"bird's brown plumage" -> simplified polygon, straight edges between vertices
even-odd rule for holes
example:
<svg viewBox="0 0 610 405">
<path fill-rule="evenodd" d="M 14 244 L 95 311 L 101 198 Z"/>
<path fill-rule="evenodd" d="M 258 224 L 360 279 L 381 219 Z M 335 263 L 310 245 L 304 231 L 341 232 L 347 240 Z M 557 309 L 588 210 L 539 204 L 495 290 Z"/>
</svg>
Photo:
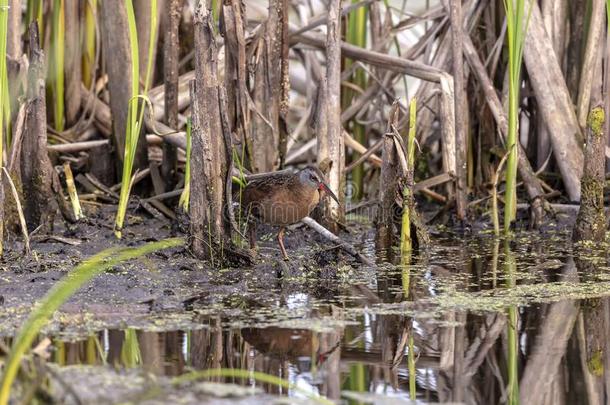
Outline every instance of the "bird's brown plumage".
<svg viewBox="0 0 610 405">
<path fill-rule="evenodd" d="M 318 188 L 302 183 L 296 174 L 274 173 L 265 178 L 256 179 L 249 182 L 244 191 L 242 196 L 244 207 L 250 210 L 250 214 L 263 222 L 273 225 L 289 225 L 299 221 L 310 213 L 320 201 L 320 192 Z"/>
<path fill-rule="evenodd" d="M 278 242 L 284 258 L 288 258 L 283 244 L 284 227 L 297 222 L 309 215 L 319 202 L 322 196 L 323 190 L 328 190 L 332 197 L 336 199 L 324 181 L 324 175 L 316 168 L 308 167 L 296 173 L 287 171 L 259 174 L 250 177 L 242 195 L 242 206 L 249 218 L 250 244 L 252 249 L 256 247 L 255 220 L 281 227 L 278 236 Z"/>
</svg>

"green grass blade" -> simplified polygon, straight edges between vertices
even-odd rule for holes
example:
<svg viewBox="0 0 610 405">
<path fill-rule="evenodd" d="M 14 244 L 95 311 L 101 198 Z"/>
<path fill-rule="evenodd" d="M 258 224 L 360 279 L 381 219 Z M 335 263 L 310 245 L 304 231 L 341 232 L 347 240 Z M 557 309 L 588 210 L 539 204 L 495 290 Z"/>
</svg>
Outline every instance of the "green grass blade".
<svg viewBox="0 0 610 405">
<path fill-rule="evenodd" d="M 75 268 L 52 288 L 36 306 L 20 330 L 14 342 L 5 366 L 0 385 L 0 405 L 6 405 L 9 399 L 10 389 L 18 371 L 21 358 L 30 347 L 38 334 L 57 310 L 84 284 L 103 271 L 125 261 L 145 255 L 158 250 L 184 245 L 184 238 L 174 238 L 151 243 L 135 248 L 111 248 L 103 251 L 89 258 Z"/>
</svg>

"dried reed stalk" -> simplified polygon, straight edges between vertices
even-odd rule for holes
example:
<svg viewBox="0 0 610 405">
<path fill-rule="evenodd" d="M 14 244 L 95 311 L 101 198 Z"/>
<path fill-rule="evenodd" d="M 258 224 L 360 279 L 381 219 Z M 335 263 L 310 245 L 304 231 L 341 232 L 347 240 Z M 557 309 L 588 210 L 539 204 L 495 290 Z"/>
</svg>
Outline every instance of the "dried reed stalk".
<svg viewBox="0 0 610 405">
<path fill-rule="evenodd" d="M 191 97 L 193 101 L 191 167 L 191 200 L 189 206 L 191 217 L 190 235 L 192 239 L 191 244 L 194 253 L 202 258 L 222 263 L 230 245 L 230 226 L 225 215 L 225 182 L 228 170 L 222 124 L 219 95 L 219 85 L 217 68 L 218 54 L 211 13 L 207 9 L 205 1 L 201 1 L 195 10 L 195 46 L 197 50 L 195 55 L 196 77 L 191 83 Z"/>
<path fill-rule="evenodd" d="M 178 117 L 179 109 L 178 104 L 179 82 L 179 30 L 181 1 L 177 0 L 165 0 L 166 26 L 164 38 L 164 80 L 165 86 L 164 97 L 164 115 L 165 121 L 170 128 L 178 129 Z M 177 148 L 169 143 L 164 143 L 163 147 L 162 176 L 164 180 L 166 191 L 173 188 L 176 178 L 177 170 Z"/>
</svg>

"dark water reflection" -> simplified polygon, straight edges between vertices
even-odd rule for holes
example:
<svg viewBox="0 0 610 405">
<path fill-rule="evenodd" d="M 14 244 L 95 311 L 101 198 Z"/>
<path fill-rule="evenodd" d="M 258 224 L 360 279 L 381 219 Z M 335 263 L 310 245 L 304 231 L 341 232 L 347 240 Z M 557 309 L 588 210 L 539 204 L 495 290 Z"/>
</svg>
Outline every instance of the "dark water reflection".
<svg viewBox="0 0 610 405">
<path fill-rule="evenodd" d="M 343 391 L 371 392 L 409 399 L 409 337 L 413 336 L 417 398 L 432 402 L 462 402 L 475 404 L 516 403 L 509 393 L 516 394 L 522 404 L 547 404 L 605 403 L 609 381 L 606 371 L 608 359 L 606 348 L 609 301 L 605 298 L 579 302 L 570 300 L 516 309 L 517 327 L 511 331 L 510 312 L 476 315 L 459 312 L 447 313 L 444 318 L 448 322 L 458 322 L 453 326 L 441 326 L 394 315 L 362 315 L 360 323 L 318 332 L 309 330 L 273 327 L 236 329 L 220 327 L 220 319 L 202 319 L 205 329 L 187 331 L 153 332 L 126 330 L 103 331 L 84 341 L 58 343 L 54 360 L 61 364 L 107 364 L 122 368 L 139 367 L 154 374 L 176 376 L 194 369 L 233 368 L 264 372 L 291 381 L 303 389 L 338 399 Z M 257 384 L 270 393 L 291 394 L 273 385 Z M 515 364 L 519 383 L 511 390 L 511 364 Z M 215 378 L 216 381 L 245 383 L 238 379 Z M 511 333 L 518 346 L 516 351 L 510 349 Z"/>
<path fill-rule="evenodd" d="M 151 332 L 130 329 L 101 331 L 84 340 L 69 343 L 56 340 L 54 361 L 61 364 L 106 364 L 120 368 L 139 368 L 158 375 L 177 376 L 192 370 L 232 368 L 263 372 L 288 380 L 304 390 L 321 394 L 336 400 L 349 397 L 351 392 L 365 392 L 408 400 L 414 392 L 421 402 L 452 402 L 472 404 L 520 403 L 526 404 L 603 404 L 610 400 L 610 358 L 607 345 L 610 323 L 610 298 L 603 296 L 581 299 L 546 299 L 534 296 L 526 305 L 503 305 L 485 310 L 468 311 L 468 305 L 450 304 L 432 313 L 426 301 L 449 289 L 469 293 L 512 289 L 517 286 L 554 282 L 580 283 L 584 280 L 607 280 L 607 273 L 599 258 L 575 259 L 565 255 L 565 247 L 523 246 L 516 243 L 489 242 L 474 246 L 444 247 L 424 258 L 414 258 L 413 266 L 396 266 L 371 272 L 371 279 L 337 283 L 331 299 L 316 297 L 308 283 L 293 284 L 283 296 L 277 289 L 268 289 L 266 300 L 236 304 L 241 311 L 226 307 L 217 314 L 201 314 L 193 305 L 194 319 L 199 328 L 179 331 Z M 257 328 L 251 316 L 261 310 L 261 323 L 288 306 L 304 309 L 287 322 L 268 322 L 264 328 Z M 255 383 L 270 393 L 301 395 L 269 384 Z M 240 379 L 216 378 L 215 381 L 253 384 Z M 335 322 L 321 322 L 332 318 Z"/>
</svg>

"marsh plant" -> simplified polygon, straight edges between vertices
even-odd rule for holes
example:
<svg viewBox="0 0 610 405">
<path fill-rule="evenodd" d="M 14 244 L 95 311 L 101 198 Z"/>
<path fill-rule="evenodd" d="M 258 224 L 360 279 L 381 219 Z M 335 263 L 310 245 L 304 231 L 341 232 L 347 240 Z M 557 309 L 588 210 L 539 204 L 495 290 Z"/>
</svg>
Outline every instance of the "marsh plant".
<svg viewBox="0 0 610 405">
<path fill-rule="evenodd" d="M 148 100 L 147 95 L 151 81 L 154 47 L 156 35 L 157 0 L 150 0 L 151 18 L 148 55 L 143 94 L 140 94 L 139 49 L 135 15 L 132 0 L 126 0 L 127 12 L 129 27 L 129 37 L 131 48 L 132 71 L 131 72 L 132 94 L 129 105 L 125 138 L 125 148 L 122 172 L 122 179 L 119 202 L 115 224 L 115 233 L 117 237 L 121 238 L 127 207 L 132 185 L 132 171 L 139 139 L 143 127 L 144 115 Z"/>
<path fill-rule="evenodd" d="M 523 49 L 526 36 L 528 23 L 533 3 L 529 0 L 503 0 L 506 16 L 507 31 L 509 95 L 508 108 L 508 130 L 506 147 L 508 154 L 506 176 L 506 188 L 504 218 L 504 232 L 509 233 L 511 224 L 516 218 L 516 200 L 518 149 L 516 145 L 518 141 L 519 123 L 519 98 L 521 82 L 521 72 L 523 56 Z"/>
</svg>

